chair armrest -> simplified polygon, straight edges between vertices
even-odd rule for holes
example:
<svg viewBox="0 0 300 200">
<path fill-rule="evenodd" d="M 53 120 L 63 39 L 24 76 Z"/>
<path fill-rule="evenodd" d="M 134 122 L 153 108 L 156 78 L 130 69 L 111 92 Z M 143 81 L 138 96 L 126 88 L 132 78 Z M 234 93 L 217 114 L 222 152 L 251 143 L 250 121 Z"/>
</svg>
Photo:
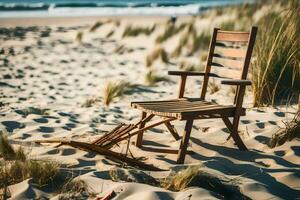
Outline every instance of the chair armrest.
<svg viewBox="0 0 300 200">
<path fill-rule="evenodd" d="M 205 74 L 204 72 L 200 72 L 188 71 L 168 71 L 168 75 L 183 76 L 204 76 Z"/>
<path fill-rule="evenodd" d="M 248 85 L 252 85 L 252 82 L 249 80 L 221 80 L 221 84 L 230 85 L 246 85 L 244 86 Z"/>
</svg>

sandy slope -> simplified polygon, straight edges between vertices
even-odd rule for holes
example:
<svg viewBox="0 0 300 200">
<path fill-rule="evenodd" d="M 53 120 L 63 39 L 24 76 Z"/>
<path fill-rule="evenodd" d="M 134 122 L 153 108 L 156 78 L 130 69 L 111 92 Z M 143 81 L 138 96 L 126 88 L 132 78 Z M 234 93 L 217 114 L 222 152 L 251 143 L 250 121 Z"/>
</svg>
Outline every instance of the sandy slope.
<svg viewBox="0 0 300 200">
<path fill-rule="evenodd" d="M 148 87 L 144 85 L 144 75 L 148 70 L 145 66 L 145 55 L 155 48 L 154 40 L 161 31 L 167 18 L 131 18 L 123 18 L 119 26 L 112 23 L 106 24 L 93 33 L 89 33 L 88 29 L 96 19 L 79 19 L 75 27 L 74 21 L 65 21 L 66 25 L 45 22 L 45 19 L 36 22 L 40 26 L 28 27 L 24 26 L 18 29 L 3 29 L 6 33 L 0 35 L 1 49 L 5 51 L 0 60 L 1 81 L 0 88 L 1 98 L 0 127 L 7 132 L 12 143 L 25 146 L 32 158 L 57 160 L 82 175 L 78 178 L 83 180 L 98 194 L 104 195 L 112 190 L 118 193 L 117 199 L 216 199 L 221 198 L 217 193 L 201 188 L 189 188 L 178 193 L 139 183 L 117 183 L 109 180 L 108 170 L 115 167 L 115 163 L 102 156 L 65 146 L 56 148 L 52 145 L 34 145 L 31 141 L 42 139 L 66 138 L 83 141 L 90 141 L 114 127 L 119 122 L 133 122 L 139 119 L 139 112 L 130 108 L 129 103 L 133 100 L 150 100 L 175 98 L 177 90 L 177 77 L 171 77 L 171 82 L 159 82 L 156 87 Z M 241 153 L 235 146 L 232 140 L 226 141 L 228 134 L 221 120 L 212 119 L 196 121 L 193 127 L 190 148 L 194 153 L 186 156 L 186 165 L 195 164 L 220 175 L 239 179 L 242 193 L 253 199 L 294 199 L 300 196 L 300 154 L 299 141 L 293 141 L 271 150 L 266 144 L 276 130 L 283 125 L 282 121 L 291 119 L 296 108 L 271 108 L 251 109 L 251 94 L 248 90 L 244 105 L 248 108 L 246 116 L 241 118 L 240 128 L 242 137 L 251 151 Z M 130 94 L 115 102 L 108 108 L 97 102 L 91 107 L 83 107 L 86 100 L 91 97 L 102 98 L 104 87 L 108 80 L 125 80 L 137 85 Z M 40 189 L 31 184 L 30 180 L 26 180 L 9 188 L 14 199 L 29 199 L 41 196 L 59 198 L 49 189 Z M 147 147 L 169 147 L 177 149 L 179 145 L 167 131 L 165 127 L 161 126 L 146 132 L 144 143 Z M 131 145 L 130 149 L 136 157 L 147 157 L 146 161 L 167 170 L 175 166 L 176 155 L 143 151 Z M 157 24 L 158 28 L 150 37 L 143 36 L 121 39 L 121 35 L 126 24 L 148 25 Z M 207 97 L 225 105 L 232 102 L 233 94 L 229 88 L 222 86 L 221 90 Z M 171 59 L 172 64 L 155 63 L 152 67 L 159 75 L 167 75 L 167 70 L 177 70 L 179 59 Z M 193 78 L 188 82 L 187 95 L 197 97 L 200 91 L 201 80 Z M 47 114 L 24 114 L 24 110 L 30 107 L 47 109 Z M 165 43 L 165 49 L 171 53 L 179 36 L 176 36 Z M 78 29 L 84 32 L 83 45 L 73 42 Z M 133 50 L 122 55 L 114 52 L 121 45 Z M 198 21 L 198 27 L 213 26 L 209 19 Z M 152 172 L 152 176 L 158 178 L 165 177 L 169 172 Z M 180 133 L 184 126 L 183 122 L 176 122 L 175 125 Z M 127 145 L 123 144 L 113 150 L 124 151 Z M 110 39 L 104 36 L 112 30 L 116 31 Z M 5 26 L 9 23 L 2 21 L 0 25 Z M 199 59 L 195 56 L 189 60 Z M 179 20 L 189 20 L 187 17 Z"/>
</svg>

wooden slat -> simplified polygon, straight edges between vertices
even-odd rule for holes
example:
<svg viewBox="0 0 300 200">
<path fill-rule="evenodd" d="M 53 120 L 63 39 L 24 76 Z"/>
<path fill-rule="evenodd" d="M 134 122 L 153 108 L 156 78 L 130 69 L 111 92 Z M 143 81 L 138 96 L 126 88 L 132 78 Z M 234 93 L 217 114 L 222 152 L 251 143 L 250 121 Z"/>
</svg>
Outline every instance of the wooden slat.
<svg viewBox="0 0 300 200">
<path fill-rule="evenodd" d="M 239 58 L 244 58 L 246 55 L 246 49 L 240 48 L 226 48 L 219 47 L 215 48 L 214 56 L 216 57 L 215 54 L 216 54 L 220 55 L 224 57 Z"/>
<path fill-rule="evenodd" d="M 212 67 L 211 72 L 219 76 L 219 77 L 235 79 L 241 79 L 241 72 L 242 74 L 241 70 L 237 70 L 231 69 L 220 67 Z"/>
<path fill-rule="evenodd" d="M 242 70 L 244 65 L 243 61 L 239 60 L 235 60 L 223 58 L 220 58 L 214 57 L 212 62 L 212 66 L 230 68 L 228 69 L 233 69 Z"/>
<path fill-rule="evenodd" d="M 249 32 L 232 32 L 222 31 L 218 31 L 216 39 L 217 41 L 234 42 L 248 42 L 249 36 Z"/>
</svg>

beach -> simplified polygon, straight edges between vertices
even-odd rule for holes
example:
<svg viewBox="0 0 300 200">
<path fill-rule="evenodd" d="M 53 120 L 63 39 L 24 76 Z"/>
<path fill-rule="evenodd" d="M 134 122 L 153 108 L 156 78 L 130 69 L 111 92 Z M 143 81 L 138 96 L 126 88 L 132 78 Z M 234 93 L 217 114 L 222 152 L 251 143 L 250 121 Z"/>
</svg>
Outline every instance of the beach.
<svg viewBox="0 0 300 200">
<path fill-rule="evenodd" d="M 237 184 L 241 194 L 250 199 L 296 199 L 300 197 L 300 153 L 299 140 L 293 140 L 274 148 L 269 148 L 268 143 L 276 131 L 285 127 L 285 122 L 291 121 L 298 109 L 297 105 L 253 108 L 253 95 L 250 89 L 246 91 L 243 105 L 246 109 L 246 116 L 241 117 L 239 131 L 241 137 L 251 151 L 239 151 L 232 139 L 227 140 L 229 133 L 221 119 L 210 119 L 196 120 L 193 125 L 189 147 L 192 153 L 187 155 L 183 166 L 176 164 L 176 155 L 149 151 L 154 148 L 163 148 L 178 149 L 181 142 L 175 140 L 164 125 L 159 126 L 146 131 L 143 143 L 145 150 L 135 147 L 135 137 L 112 148 L 113 151 L 125 153 L 129 142 L 129 149 L 133 156 L 164 170 L 165 171 L 147 171 L 133 169 L 129 167 L 122 168 L 120 164 L 102 155 L 67 146 L 54 144 L 35 144 L 35 140 L 58 139 L 91 142 L 114 128 L 121 123 L 135 123 L 141 118 L 141 111 L 130 107 L 131 101 L 143 101 L 173 99 L 177 97 L 179 78 L 175 76 L 168 76 L 168 71 L 179 70 L 187 66 L 196 66 L 197 70 L 204 69 L 207 51 L 202 49 L 188 56 L 184 53 L 176 57 L 169 56 L 167 63 L 163 58 L 156 59 L 148 66 L 147 56 L 160 47 L 170 56 L 178 44 L 183 31 L 160 43 L 156 42 L 158 36 L 163 33 L 170 16 L 93 16 L 87 17 L 17 18 L 0 18 L 1 81 L 0 88 L 1 99 L 0 118 L 1 130 L 5 131 L 11 144 L 15 147 L 22 146 L 29 158 L 57 162 L 62 165 L 61 170 L 69 176 L 73 175 L 75 179 L 84 181 L 95 196 L 80 193 L 71 198 L 92 199 L 103 197 L 114 190 L 117 199 L 224 199 L 222 192 L 210 190 L 204 187 L 192 187 L 176 192 L 149 183 L 153 180 L 162 180 L 172 173 L 193 166 L 218 177 L 225 182 Z M 40 188 L 29 179 L 8 186 L 11 199 L 31 199 L 36 198 L 59 199 L 60 195 L 52 184 Z M 176 24 L 193 22 L 198 30 L 212 31 L 214 27 L 223 22 L 234 18 L 232 13 L 218 16 L 211 11 L 207 14 L 198 16 L 179 16 L 176 20 Z M 219 86 L 211 85 L 206 99 L 224 105 L 231 105 L 235 96 L 231 86 Z M 130 85 L 123 95 L 112 99 L 109 105 L 103 105 L 105 90 L 109 82 L 119 82 L 123 81 Z M 202 82 L 201 77 L 191 77 L 188 81 L 185 96 L 199 97 Z M 148 35 L 144 34 L 124 37 L 124 31 L 129 27 L 148 27 L 154 30 Z M 153 83 L 145 78 L 149 71 L 165 78 Z M 173 121 L 180 136 L 184 129 L 184 121 Z M 257 11 L 255 16 L 259 17 L 261 13 L 270 8 L 266 6 Z M 91 29 L 96 22 L 101 22 L 97 28 Z M 242 199 L 240 195 L 231 198 Z M 219 84 L 219 80 L 215 79 L 215 84 Z"/>
</svg>

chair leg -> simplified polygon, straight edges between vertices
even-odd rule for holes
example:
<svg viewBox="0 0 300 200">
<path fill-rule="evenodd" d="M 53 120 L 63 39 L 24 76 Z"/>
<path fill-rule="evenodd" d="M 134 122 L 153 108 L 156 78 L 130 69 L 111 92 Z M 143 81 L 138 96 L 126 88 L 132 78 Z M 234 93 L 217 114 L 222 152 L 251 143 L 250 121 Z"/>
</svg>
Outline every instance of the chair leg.
<svg viewBox="0 0 300 200">
<path fill-rule="evenodd" d="M 166 122 L 165 124 L 167 128 L 172 135 L 175 139 L 176 141 L 180 139 L 180 137 L 175 129 L 171 124 L 170 122 Z"/>
<path fill-rule="evenodd" d="M 234 118 L 233 123 L 232 125 L 231 121 L 226 117 L 223 117 L 222 119 L 226 126 L 229 130 L 231 134 L 230 135 L 233 139 L 240 150 L 248 150 L 246 146 L 243 142 L 238 133 L 239 118 L 241 117 Z M 228 140 L 230 138 L 229 136 Z"/>
<path fill-rule="evenodd" d="M 141 147 L 142 145 L 143 135 L 144 131 L 142 131 L 138 133 L 136 141 L 136 145 L 137 147 Z M 139 126 L 139 129 L 141 129 L 145 127 L 146 122 L 142 122 Z M 147 115 L 146 112 L 142 112 L 142 115 L 141 120 L 145 119 Z"/>
<path fill-rule="evenodd" d="M 238 128 L 239 124 L 240 116 L 236 116 L 238 117 L 234 117 L 233 121 L 232 126 L 231 134 L 233 139 L 240 150 L 248 150 L 246 146 L 240 137 L 238 132 Z"/>
<path fill-rule="evenodd" d="M 183 137 L 181 141 L 180 147 L 178 153 L 177 160 L 177 164 L 183 164 L 185 159 L 185 157 L 187 150 L 188 145 L 191 131 L 193 123 L 193 120 L 187 120 L 184 131 Z"/>
</svg>

